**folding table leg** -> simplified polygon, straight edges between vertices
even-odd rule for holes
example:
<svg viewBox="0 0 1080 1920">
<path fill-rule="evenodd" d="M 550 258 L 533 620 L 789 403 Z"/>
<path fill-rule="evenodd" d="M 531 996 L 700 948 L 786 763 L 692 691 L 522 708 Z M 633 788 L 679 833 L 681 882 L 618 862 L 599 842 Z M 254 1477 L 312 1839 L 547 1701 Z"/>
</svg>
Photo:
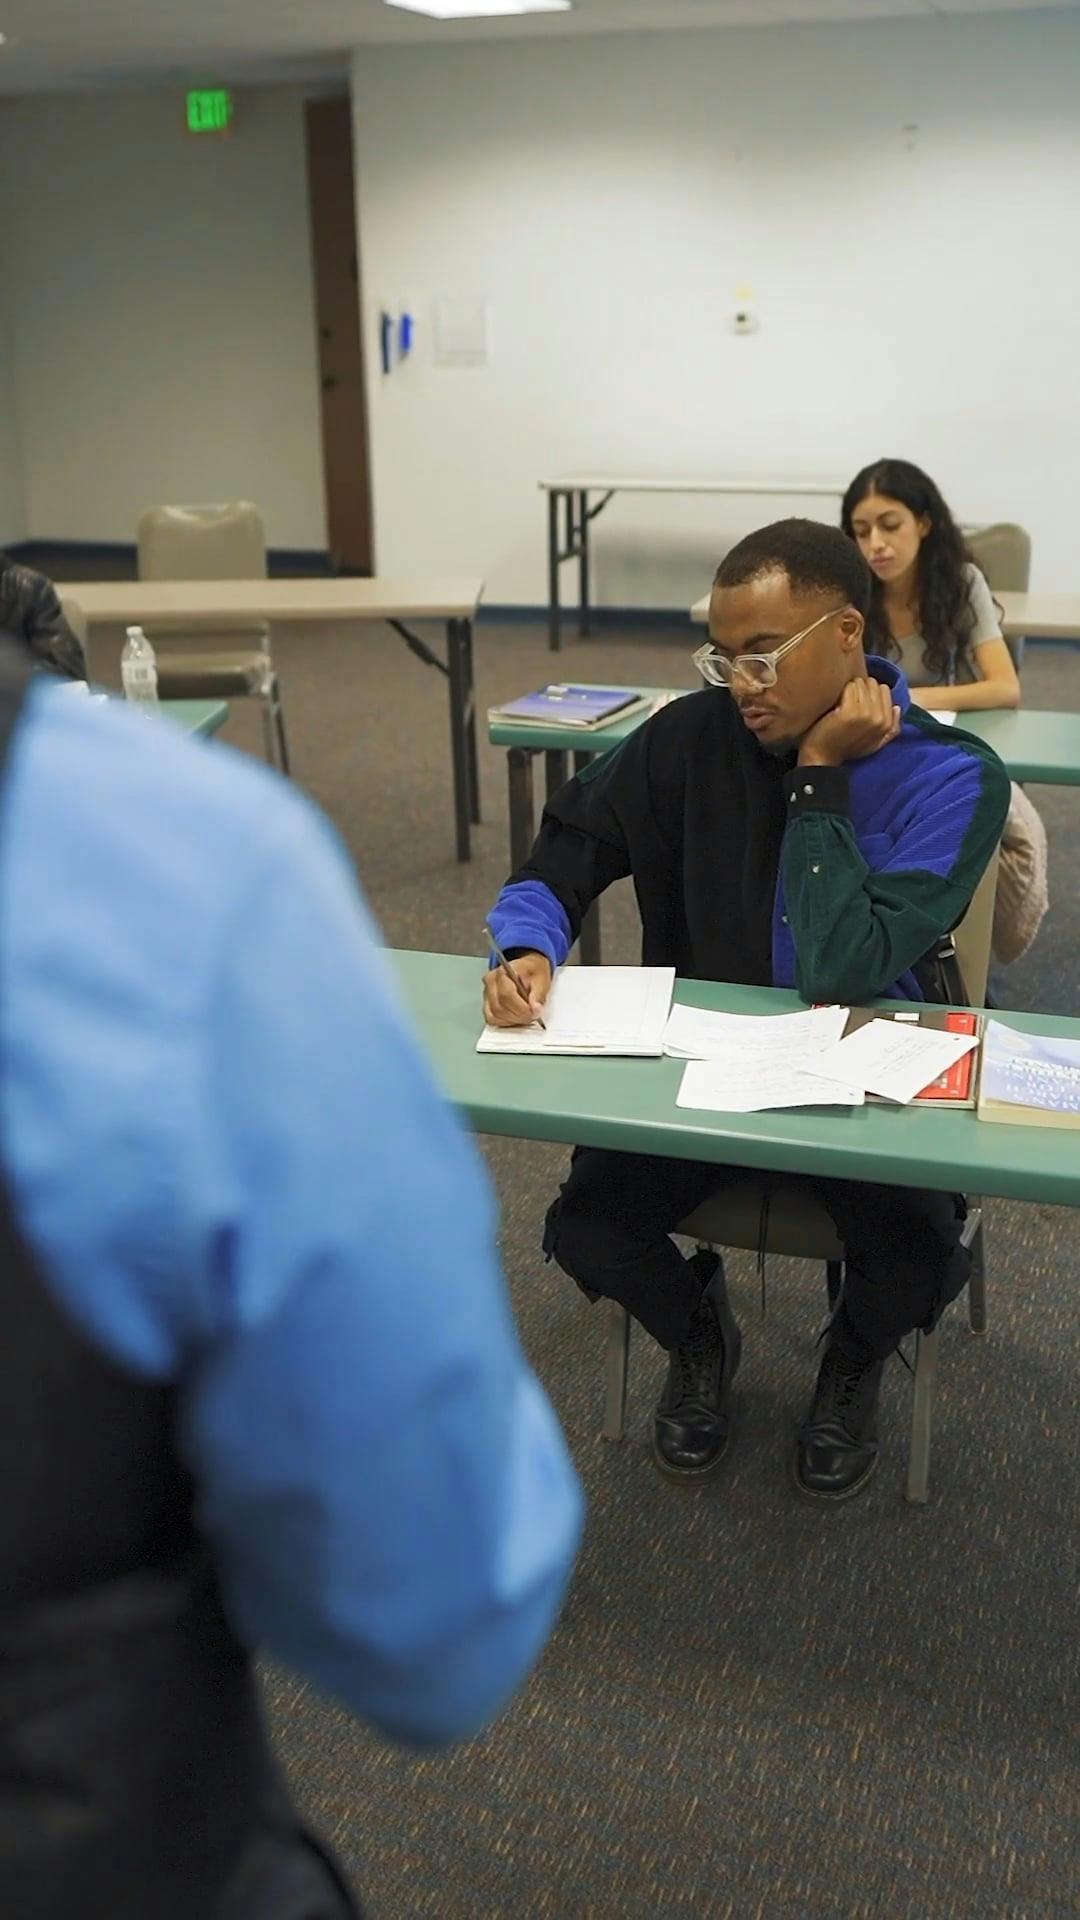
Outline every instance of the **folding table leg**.
<svg viewBox="0 0 1080 1920">
<path fill-rule="evenodd" d="M 516 871 L 527 859 L 533 841 L 535 812 L 533 777 L 533 750 L 525 747 L 511 747 L 507 753 L 509 826 L 510 832 L 510 858 L 512 871 Z"/>
<path fill-rule="evenodd" d="M 550 489 L 548 493 L 548 575 L 549 597 L 549 651 L 559 651 L 561 646 L 561 623 L 559 571 L 559 511 L 560 495 L 556 489 Z"/>
<path fill-rule="evenodd" d="M 462 862 L 470 861 L 470 819 L 473 813 L 473 797 L 471 792 L 469 730 L 470 625 L 468 621 L 453 619 L 447 622 L 447 656 L 449 712 L 457 859 Z"/>
<path fill-rule="evenodd" d="M 580 511 L 577 538 L 579 569 L 579 634 L 584 637 L 589 635 L 591 630 L 589 528 L 588 493 L 583 489 L 579 495 Z"/>
<path fill-rule="evenodd" d="M 465 620 L 462 624 L 465 631 L 464 650 L 467 685 L 466 728 L 471 820 L 477 825 L 481 821 L 476 720 L 473 641 L 474 637 L 473 623 Z"/>
</svg>

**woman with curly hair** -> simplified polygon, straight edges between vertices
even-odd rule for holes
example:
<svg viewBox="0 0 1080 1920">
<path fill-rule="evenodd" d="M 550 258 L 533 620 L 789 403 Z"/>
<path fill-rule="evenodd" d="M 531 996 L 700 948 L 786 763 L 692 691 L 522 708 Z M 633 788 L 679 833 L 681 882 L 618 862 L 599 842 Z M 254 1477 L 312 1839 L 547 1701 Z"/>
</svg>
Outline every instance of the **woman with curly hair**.
<svg viewBox="0 0 1080 1920">
<path fill-rule="evenodd" d="M 859 547 L 874 573 L 874 585 L 866 633 L 866 650 L 898 661 L 916 702 L 940 714 L 1019 706 L 1021 687 L 1002 633 L 993 596 L 937 486 L 921 469 L 904 460 L 888 458 L 864 468 L 850 484 L 842 504 L 842 528 Z M 1030 946 L 1048 909 L 1046 830 L 1028 796 L 1014 783 L 1000 851 L 992 940 L 993 957 L 1004 966 L 1019 958 Z"/>
<path fill-rule="evenodd" d="M 843 530 L 856 542 L 873 571 L 875 583 L 867 633 L 867 650 L 898 661 L 918 703 L 929 710 L 959 712 L 1020 705 L 1020 686 L 988 584 L 969 554 L 962 534 L 937 486 L 922 470 L 906 460 L 886 458 L 867 466 L 855 477 L 844 496 L 841 518 Z"/>
</svg>

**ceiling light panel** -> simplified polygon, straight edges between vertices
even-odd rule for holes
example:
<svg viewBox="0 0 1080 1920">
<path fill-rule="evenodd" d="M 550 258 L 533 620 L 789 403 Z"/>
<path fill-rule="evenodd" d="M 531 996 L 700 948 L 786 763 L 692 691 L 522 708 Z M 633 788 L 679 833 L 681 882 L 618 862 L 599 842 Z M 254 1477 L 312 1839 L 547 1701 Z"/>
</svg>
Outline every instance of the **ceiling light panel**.
<svg viewBox="0 0 1080 1920">
<path fill-rule="evenodd" d="M 386 0 L 386 4 L 414 13 L 440 20 L 467 19 L 520 16 L 527 14 L 568 12 L 571 6 L 571 0 Z"/>
</svg>

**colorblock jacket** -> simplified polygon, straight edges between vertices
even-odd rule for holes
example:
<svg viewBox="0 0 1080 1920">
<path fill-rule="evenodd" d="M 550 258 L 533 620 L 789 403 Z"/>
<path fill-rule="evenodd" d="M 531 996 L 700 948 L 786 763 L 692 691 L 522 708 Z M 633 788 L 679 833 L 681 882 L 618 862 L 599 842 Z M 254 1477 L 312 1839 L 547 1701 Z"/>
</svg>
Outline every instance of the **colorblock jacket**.
<svg viewBox="0 0 1080 1920">
<path fill-rule="evenodd" d="M 585 910 L 614 880 L 632 875 L 643 927 L 642 964 L 671 965 L 684 977 L 795 987 L 808 1002 L 852 1003 L 883 995 L 923 999 L 920 964 L 962 916 L 1001 835 L 1009 804 L 1009 778 L 994 751 L 959 729 L 947 729 L 912 702 L 904 678 L 893 664 L 871 656 L 868 671 L 891 689 L 904 717 L 898 737 L 876 753 L 836 768 L 798 767 L 795 752 L 769 756 L 746 727 L 727 691 L 710 687 L 669 704 L 612 752 L 592 762 L 550 800 L 529 858 L 505 885 L 491 914 L 492 931 L 504 951 L 537 949 L 558 966 L 576 940 Z"/>
</svg>

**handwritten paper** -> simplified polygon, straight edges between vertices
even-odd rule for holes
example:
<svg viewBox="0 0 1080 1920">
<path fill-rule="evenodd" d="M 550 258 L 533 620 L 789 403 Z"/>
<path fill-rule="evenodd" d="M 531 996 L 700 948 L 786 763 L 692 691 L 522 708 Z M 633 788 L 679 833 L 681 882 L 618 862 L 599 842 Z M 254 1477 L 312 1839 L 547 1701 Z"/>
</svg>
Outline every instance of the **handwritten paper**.
<svg viewBox="0 0 1080 1920">
<path fill-rule="evenodd" d="M 850 1011 L 845 1007 L 824 1007 L 775 1016 L 738 1015 L 678 1005 L 671 1010 L 664 1036 L 664 1052 L 670 1056 L 698 1060 L 719 1059 L 736 1054 L 742 1072 L 779 1060 L 793 1067 L 808 1066 L 813 1059 L 842 1036 Z"/>
<path fill-rule="evenodd" d="M 759 1064 L 750 1074 L 743 1059 L 733 1068 L 732 1059 L 688 1061 L 676 1100 L 678 1107 L 732 1113 L 746 1113 L 796 1107 L 824 1106 L 857 1107 L 864 1105 L 865 1095 L 860 1087 L 838 1083 L 816 1074 L 785 1067 L 781 1060 Z"/>
<path fill-rule="evenodd" d="M 827 1049 L 816 1061 L 816 1070 L 829 1077 L 859 1085 L 869 1092 L 905 1105 L 978 1045 L 978 1037 L 877 1019 L 869 1021 L 855 1033 Z"/>
<path fill-rule="evenodd" d="M 702 1110 L 745 1113 L 790 1107 L 863 1104 L 863 1090 L 820 1073 L 820 1058 L 840 1038 L 849 1015 L 846 1007 L 824 1007 L 775 1016 L 738 1015 L 678 1005 L 671 1010 L 664 1038 L 664 1053 L 688 1061 L 676 1105 Z"/>
</svg>

